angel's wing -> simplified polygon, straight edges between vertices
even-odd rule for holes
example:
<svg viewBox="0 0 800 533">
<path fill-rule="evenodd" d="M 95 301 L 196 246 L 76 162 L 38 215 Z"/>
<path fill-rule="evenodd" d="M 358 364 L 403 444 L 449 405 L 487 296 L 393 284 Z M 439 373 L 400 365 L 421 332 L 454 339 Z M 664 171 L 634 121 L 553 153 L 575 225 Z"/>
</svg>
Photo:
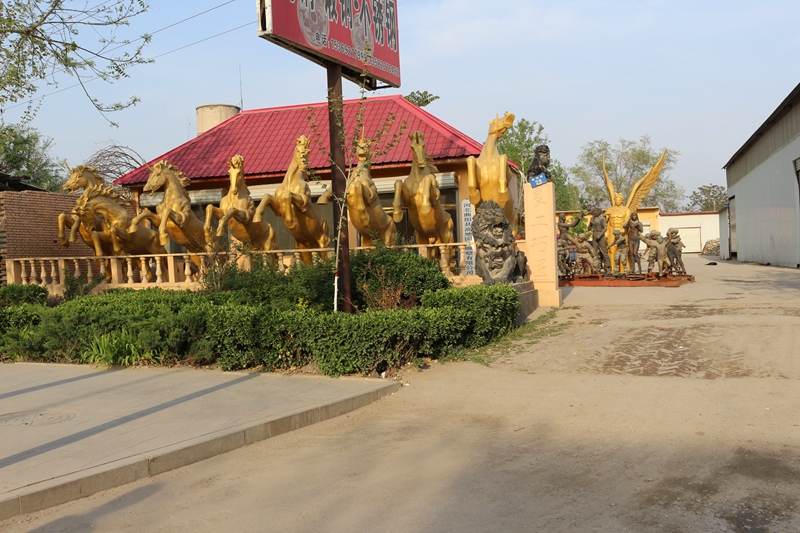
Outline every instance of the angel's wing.
<svg viewBox="0 0 800 533">
<path fill-rule="evenodd" d="M 627 202 L 627 207 L 633 212 L 637 211 L 643 200 L 651 190 L 659 176 L 665 160 L 666 152 L 666 148 L 657 163 L 651 168 L 645 176 L 638 180 L 632 189 Z"/>
<path fill-rule="evenodd" d="M 605 159 L 605 153 L 602 157 L 602 166 L 606 185 L 609 193 L 609 197 L 612 207 L 614 204 L 614 196 L 615 194 L 613 184 L 609 178 L 606 170 Z"/>
</svg>

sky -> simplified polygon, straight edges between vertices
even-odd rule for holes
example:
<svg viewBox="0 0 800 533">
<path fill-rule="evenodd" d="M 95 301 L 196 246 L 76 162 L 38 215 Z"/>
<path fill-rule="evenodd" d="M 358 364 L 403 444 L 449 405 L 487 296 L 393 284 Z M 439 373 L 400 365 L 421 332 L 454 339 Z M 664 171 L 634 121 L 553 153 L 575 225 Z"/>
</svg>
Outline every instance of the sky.
<svg viewBox="0 0 800 533">
<path fill-rule="evenodd" d="M 568 167 L 575 164 L 584 144 L 596 140 L 636 139 L 649 134 L 654 147 L 674 149 L 681 153 L 670 177 L 689 193 L 702 184 L 726 184 L 722 167 L 800 81 L 799 1 L 597 1 L 581 0 L 488 2 L 484 0 L 398 0 L 402 87 L 379 90 L 376 94 L 404 94 L 423 89 L 441 97 L 425 109 L 480 142 L 486 139 L 489 120 L 507 111 L 544 125 L 553 157 Z M 324 68 L 258 37 L 254 0 L 196 0 L 191 3 L 153 0 L 148 12 L 133 19 L 121 33 L 136 38 L 210 9 L 207 13 L 155 34 L 145 53 L 156 61 L 129 69 L 129 78 L 110 85 L 98 80 L 86 85 L 92 95 L 105 102 L 123 101 L 134 95 L 142 100 L 136 107 L 109 115 L 120 127 L 110 127 L 78 87 L 51 94 L 76 82 L 67 76 L 58 78 L 59 87 L 43 86 L 38 95 L 46 95 L 32 125 L 53 141 L 52 154 L 75 167 L 108 142 L 126 145 L 152 160 L 196 135 L 195 108 L 208 103 L 240 104 L 249 109 L 320 102 L 326 97 L 326 74 Z M 2 111 L 5 122 L 16 122 L 22 107 Z M 344 81 L 345 97 L 358 98 L 358 86 Z"/>
</svg>

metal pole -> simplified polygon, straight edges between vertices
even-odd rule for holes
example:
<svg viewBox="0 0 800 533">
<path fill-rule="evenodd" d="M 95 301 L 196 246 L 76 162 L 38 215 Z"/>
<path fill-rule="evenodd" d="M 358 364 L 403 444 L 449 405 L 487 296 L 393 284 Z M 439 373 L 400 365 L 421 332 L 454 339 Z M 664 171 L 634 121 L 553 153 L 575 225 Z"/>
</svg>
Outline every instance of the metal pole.
<svg viewBox="0 0 800 533">
<path fill-rule="evenodd" d="M 332 193 L 335 198 L 333 205 L 333 223 L 335 236 L 338 240 L 338 266 L 337 270 L 338 280 L 337 288 L 338 292 L 343 298 L 342 312 L 352 313 L 351 296 L 349 244 L 348 239 L 348 222 L 344 221 L 341 233 L 339 234 L 340 221 L 343 214 L 344 200 L 346 192 L 346 185 L 344 146 L 344 140 L 342 104 L 342 83 L 341 66 L 331 62 L 327 62 L 328 105 L 331 157 L 332 161 L 331 170 Z"/>
</svg>

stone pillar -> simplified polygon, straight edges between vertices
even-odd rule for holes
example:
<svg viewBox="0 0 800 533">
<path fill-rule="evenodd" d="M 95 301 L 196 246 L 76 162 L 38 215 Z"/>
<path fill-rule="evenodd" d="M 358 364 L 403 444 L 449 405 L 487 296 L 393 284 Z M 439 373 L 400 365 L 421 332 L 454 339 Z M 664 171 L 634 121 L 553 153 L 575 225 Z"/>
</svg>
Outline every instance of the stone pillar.
<svg viewBox="0 0 800 533">
<path fill-rule="evenodd" d="M 530 278 L 534 285 L 537 295 L 537 307 L 560 307 L 562 303 L 562 295 L 558 283 L 555 211 L 555 191 L 553 182 L 549 182 L 533 188 L 527 181 L 524 187 L 525 226 L 525 237 Z"/>
</svg>

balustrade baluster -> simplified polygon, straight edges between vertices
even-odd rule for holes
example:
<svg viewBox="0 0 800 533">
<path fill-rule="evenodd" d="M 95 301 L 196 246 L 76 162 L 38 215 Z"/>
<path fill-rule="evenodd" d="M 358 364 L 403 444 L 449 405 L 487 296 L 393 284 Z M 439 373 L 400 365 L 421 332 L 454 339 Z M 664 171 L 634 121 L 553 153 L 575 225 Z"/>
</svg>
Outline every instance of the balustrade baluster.
<svg viewBox="0 0 800 533">
<path fill-rule="evenodd" d="M 50 260 L 51 271 L 50 269 L 50 271 L 51 283 L 55 284 L 58 283 L 58 277 L 57 260 Z"/>
<path fill-rule="evenodd" d="M 86 258 L 87 264 L 87 282 L 91 282 L 94 276 L 93 274 L 93 270 L 92 266 L 94 260 Z"/>
<path fill-rule="evenodd" d="M 159 284 L 163 283 L 162 261 L 162 257 L 158 257 L 157 259 L 156 257 L 156 282 Z"/>
<path fill-rule="evenodd" d="M 281 273 L 285 273 L 286 269 L 286 266 L 284 262 L 284 253 L 282 252 L 278 252 L 277 254 L 278 268 Z"/>
<path fill-rule="evenodd" d="M 184 257 L 184 267 L 185 283 L 190 283 L 192 282 L 191 277 L 191 260 L 190 256 L 186 255 L 182 257 Z"/>
<path fill-rule="evenodd" d="M 104 277 L 108 276 L 107 275 L 107 269 L 106 260 L 104 259 L 100 259 L 99 264 L 100 275 Z"/>
<path fill-rule="evenodd" d="M 315 263 L 319 261 L 320 257 L 320 253 L 316 251 L 312 252 L 312 262 Z"/>
<path fill-rule="evenodd" d="M 131 257 L 127 257 L 126 260 L 126 267 L 127 284 L 133 284 L 134 282 L 132 259 Z"/>
<path fill-rule="evenodd" d="M 76 278 L 79 278 L 81 274 L 80 267 L 80 263 L 78 259 L 73 259 L 75 275 Z"/>
<path fill-rule="evenodd" d="M 26 285 L 30 282 L 26 266 L 25 261 L 20 261 L 19 263 L 20 265 L 22 285 Z"/>
<path fill-rule="evenodd" d="M 447 245 L 438 245 L 440 256 L 439 262 L 441 271 L 446 275 L 450 274 L 449 273 L 449 263 L 447 257 Z"/>
<path fill-rule="evenodd" d="M 36 270 L 36 265 L 35 260 L 31 260 L 29 261 L 30 267 L 30 284 L 38 284 L 38 276 Z"/>
<path fill-rule="evenodd" d="M 302 262 L 302 257 L 301 252 L 294 252 L 294 258 L 292 262 L 292 268 L 294 268 L 300 262 Z"/>
<path fill-rule="evenodd" d="M 47 283 L 46 261 L 46 260 L 40 260 L 40 285 L 45 286 Z"/>
<path fill-rule="evenodd" d="M 466 245 L 459 245 L 459 258 L 458 265 L 459 275 L 463 277 L 466 275 Z"/>
</svg>

